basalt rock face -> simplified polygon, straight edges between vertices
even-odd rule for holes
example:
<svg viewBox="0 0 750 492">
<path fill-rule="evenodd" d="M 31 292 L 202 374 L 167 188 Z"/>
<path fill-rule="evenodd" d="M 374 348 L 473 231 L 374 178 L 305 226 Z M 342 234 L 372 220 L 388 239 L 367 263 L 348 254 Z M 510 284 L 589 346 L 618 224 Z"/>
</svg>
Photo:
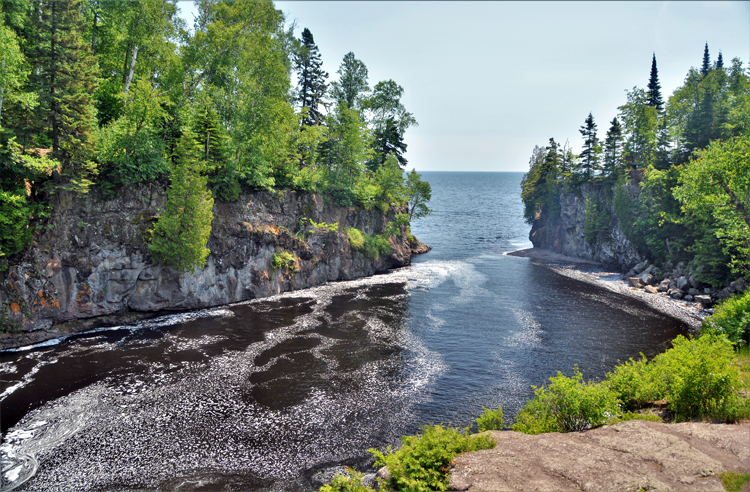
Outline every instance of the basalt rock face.
<svg viewBox="0 0 750 492">
<path fill-rule="evenodd" d="M 215 202 L 213 228 L 208 244 L 211 253 L 204 268 L 195 272 L 181 273 L 152 261 L 147 249 L 150 230 L 167 202 L 163 186 L 127 186 L 114 198 L 106 199 L 95 191 L 83 196 L 60 191 L 53 199 L 53 214 L 36 233 L 32 244 L 21 253 L 9 259 L 9 268 L 0 274 L 0 309 L 5 327 L 32 334 L 25 339 L 42 339 L 92 326 L 90 320 L 108 316 L 116 322 L 131 319 L 126 313 L 188 310 L 215 306 L 323 284 L 329 281 L 354 279 L 410 264 L 411 254 L 403 225 L 400 236 L 390 236 L 393 254 L 373 259 L 351 248 L 344 228 L 354 227 L 366 234 L 380 233 L 395 214 L 332 206 L 317 194 L 246 192 L 234 203 Z M 275 269 L 270 265 L 274 252 L 280 249 L 293 253 L 297 259 L 293 268 Z M 336 230 L 310 225 L 309 219 L 318 224 L 339 224 Z M 4 345 L 14 344 L 5 336 Z"/>
<path fill-rule="evenodd" d="M 562 192 L 560 196 L 560 216 L 552 216 L 544 210 L 534 222 L 529 236 L 534 247 L 551 250 L 557 253 L 598 262 L 624 271 L 643 261 L 644 258 L 627 238 L 620 228 L 619 223 L 613 209 L 612 188 L 593 187 L 591 183 L 585 183 L 577 191 Z M 609 239 L 589 244 L 584 236 L 584 227 L 587 199 L 595 193 L 602 204 L 608 208 L 613 219 L 609 227 Z M 625 186 L 632 199 L 636 197 L 640 191 L 636 182 L 631 181 Z"/>
</svg>

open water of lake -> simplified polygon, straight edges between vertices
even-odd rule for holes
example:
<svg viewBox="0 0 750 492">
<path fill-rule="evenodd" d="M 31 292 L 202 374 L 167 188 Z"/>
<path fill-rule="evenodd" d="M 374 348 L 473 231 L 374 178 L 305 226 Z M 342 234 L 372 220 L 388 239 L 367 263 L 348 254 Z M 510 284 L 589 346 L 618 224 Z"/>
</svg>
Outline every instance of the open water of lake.
<svg viewBox="0 0 750 492">
<path fill-rule="evenodd" d="M 519 195 L 522 173 L 423 173 L 433 188 L 432 215 L 413 223 L 412 232 L 435 249 L 415 259 L 411 267 L 359 281 L 345 282 L 224 308 L 171 316 L 137 326 L 130 326 L 67 339 L 55 344 L 1 354 L 2 478 L 0 490 L 276 490 L 309 490 L 330 468 L 344 464 L 365 468 L 371 461 L 366 448 L 397 444 L 400 435 L 416 432 L 421 424 L 443 422 L 466 426 L 486 407 L 502 406 L 511 418 L 533 394 L 530 385 L 539 385 L 559 370 L 569 374 L 576 362 L 587 378 L 600 378 L 620 360 L 660 352 L 686 327 L 635 301 L 559 275 L 525 258 L 508 257 L 502 253 L 529 246 Z"/>
</svg>

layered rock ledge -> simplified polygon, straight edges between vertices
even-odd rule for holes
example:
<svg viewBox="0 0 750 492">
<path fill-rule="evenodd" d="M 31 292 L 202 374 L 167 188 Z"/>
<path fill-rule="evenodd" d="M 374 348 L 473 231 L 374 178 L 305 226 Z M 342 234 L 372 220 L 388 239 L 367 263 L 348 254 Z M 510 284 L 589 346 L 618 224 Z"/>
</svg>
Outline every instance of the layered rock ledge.
<svg viewBox="0 0 750 492">
<path fill-rule="evenodd" d="M 373 259 L 351 248 L 345 229 L 353 226 L 365 234 L 382 233 L 387 222 L 393 220 L 397 210 L 384 214 L 379 211 L 335 206 L 316 194 L 300 194 L 290 191 L 243 193 L 237 201 L 230 203 L 215 202 L 212 232 L 208 244 L 211 253 L 204 268 L 194 272 L 182 273 L 152 262 L 147 248 L 149 232 L 166 203 L 166 192 L 163 186 L 127 186 L 110 199 L 93 190 L 86 196 L 60 191 L 52 200 L 52 214 L 38 229 L 30 246 L 9 260 L 9 269 L 0 273 L 0 312 L 6 333 L 0 334 L 0 348 L 16 346 L 103 326 L 129 323 L 162 313 L 207 308 L 319 285 L 332 281 L 359 278 L 409 264 L 412 254 L 405 227 L 389 239 L 393 253 Z M 296 260 L 293 268 L 274 269 L 270 261 L 277 249 L 294 253 Z M 339 227 L 315 227 L 323 223 Z"/>
<path fill-rule="evenodd" d="M 494 449 L 464 454 L 457 458 L 450 471 L 450 490 L 499 492 L 508 491 L 624 491 L 647 490 L 674 491 L 724 491 L 719 475 L 726 471 L 750 474 L 750 425 L 693 423 L 668 424 L 633 420 L 578 433 L 528 435 L 516 432 L 491 431 L 497 445 Z"/>
</svg>

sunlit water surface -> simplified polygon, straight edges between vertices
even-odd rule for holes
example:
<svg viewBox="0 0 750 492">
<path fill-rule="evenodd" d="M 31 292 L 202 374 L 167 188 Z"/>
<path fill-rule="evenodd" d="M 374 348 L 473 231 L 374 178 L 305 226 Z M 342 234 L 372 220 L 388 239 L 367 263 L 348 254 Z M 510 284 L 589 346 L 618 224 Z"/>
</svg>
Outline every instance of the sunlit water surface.
<svg viewBox="0 0 750 492">
<path fill-rule="evenodd" d="M 420 424 L 445 422 L 468 426 L 483 408 L 501 405 L 511 418 L 533 394 L 530 385 L 539 385 L 559 370 L 570 374 L 576 362 L 587 378 L 601 378 L 620 359 L 662 351 L 685 327 L 635 301 L 559 275 L 524 258 L 507 257 L 502 253 L 530 246 L 519 197 L 521 173 L 423 173 L 433 186 L 432 215 L 411 225 L 415 235 L 435 248 L 406 268 L 363 280 L 343 282 L 234 306 L 169 316 L 136 326 L 121 327 L 57 341 L 41 346 L 2 353 L 0 398 L 3 436 L 0 490 L 311 490 L 343 464 L 366 470 L 372 462 L 366 448 L 398 444 L 398 436 L 418 430 Z"/>
</svg>

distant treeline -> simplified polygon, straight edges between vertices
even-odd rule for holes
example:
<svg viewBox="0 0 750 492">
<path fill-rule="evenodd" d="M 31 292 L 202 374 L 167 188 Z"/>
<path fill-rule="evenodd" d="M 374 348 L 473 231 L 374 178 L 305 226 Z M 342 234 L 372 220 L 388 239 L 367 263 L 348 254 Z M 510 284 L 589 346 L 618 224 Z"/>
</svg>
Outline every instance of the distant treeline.
<svg viewBox="0 0 750 492">
<path fill-rule="evenodd" d="M 526 219 L 530 224 L 542 213 L 559 217 L 561 192 L 574 191 L 583 183 L 590 182 L 604 190 L 607 203 L 601 203 L 598 197 L 590 198 L 586 210 L 586 238 L 591 244 L 607 240 L 614 212 L 626 237 L 649 259 L 660 264 L 682 261 L 692 262 L 702 282 L 716 286 L 724 284 L 733 277 L 750 275 L 750 80 L 740 58 L 734 58 L 727 67 L 721 53 L 712 63 L 707 43 L 700 68 L 690 68 L 683 83 L 665 102 L 662 96 L 655 54 L 646 90 L 634 87 L 612 121 L 603 141 L 599 140 L 594 116 L 589 113 L 580 129 L 584 147 L 580 155 L 574 155 L 567 143 L 561 147 L 552 137 L 546 147 L 535 146 L 522 187 Z M 624 185 L 631 177 L 640 182 L 640 193 L 630 194 Z"/>
<path fill-rule="evenodd" d="M 111 195 L 124 185 L 159 182 L 173 186 L 167 212 L 183 214 L 178 223 L 196 222 L 209 233 L 213 198 L 235 201 L 242 188 L 268 190 L 282 188 L 323 193 L 340 205 L 388 208 L 392 204 L 402 204 L 421 183 L 415 172 L 411 176 L 411 193 L 404 185 L 405 152 L 404 131 L 418 123 L 400 102 L 404 89 L 391 79 L 369 87 L 367 66 L 348 52 L 338 70 L 339 80 L 329 84 L 311 31 L 305 28 L 300 39 L 294 38 L 294 29 L 270 0 L 196 0 L 197 17 L 191 30 L 177 14 L 177 0 L 0 0 L 0 256 L 18 253 L 30 240 L 35 222 L 49 212 L 48 196 L 61 188 L 84 193 L 94 186 Z"/>
</svg>

